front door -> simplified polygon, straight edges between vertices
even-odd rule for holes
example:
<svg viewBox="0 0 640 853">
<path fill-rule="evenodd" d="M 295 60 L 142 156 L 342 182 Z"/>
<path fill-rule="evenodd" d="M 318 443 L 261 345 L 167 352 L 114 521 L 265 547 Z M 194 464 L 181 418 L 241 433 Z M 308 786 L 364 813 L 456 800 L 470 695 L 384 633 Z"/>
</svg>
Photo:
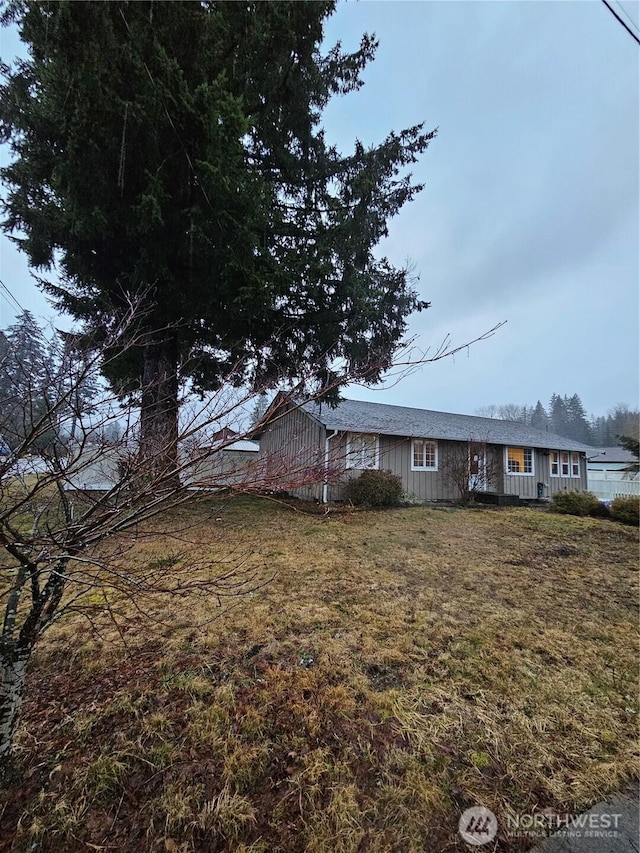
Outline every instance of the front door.
<svg viewBox="0 0 640 853">
<path fill-rule="evenodd" d="M 486 491 L 488 487 L 487 478 L 487 460 L 486 445 L 478 442 L 469 442 L 469 492 L 475 492 Z"/>
</svg>

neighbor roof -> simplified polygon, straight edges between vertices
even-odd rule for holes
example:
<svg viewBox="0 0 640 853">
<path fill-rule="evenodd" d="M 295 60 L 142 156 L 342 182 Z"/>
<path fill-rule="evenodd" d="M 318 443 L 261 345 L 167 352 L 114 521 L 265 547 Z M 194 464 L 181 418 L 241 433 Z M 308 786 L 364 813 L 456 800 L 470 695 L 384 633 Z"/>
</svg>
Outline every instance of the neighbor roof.
<svg viewBox="0 0 640 853">
<path fill-rule="evenodd" d="M 592 453 L 589 458 L 589 462 L 600 463 L 633 463 L 637 461 L 636 457 L 630 451 L 620 447 L 606 447 L 604 448 L 593 448 Z"/>
<path fill-rule="evenodd" d="M 521 446 L 587 452 L 593 449 L 582 443 L 524 425 L 517 422 L 354 400 L 343 400 L 335 409 L 325 404 L 306 403 L 301 407 L 327 428 L 333 430 L 462 441 L 474 440 L 493 444 Z"/>
</svg>

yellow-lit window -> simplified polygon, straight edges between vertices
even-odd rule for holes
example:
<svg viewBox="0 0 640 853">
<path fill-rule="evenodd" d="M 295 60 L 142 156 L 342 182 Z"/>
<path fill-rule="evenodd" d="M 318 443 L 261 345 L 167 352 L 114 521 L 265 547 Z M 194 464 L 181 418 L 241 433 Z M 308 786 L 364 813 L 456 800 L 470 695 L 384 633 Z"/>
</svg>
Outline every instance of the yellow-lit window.
<svg viewBox="0 0 640 853">
<path fill-rule="evenodd" d="M 508 473 L 523 474 L 533 474 L 533 452 L 531 448 L 507 447 L 507 469 Z"/>
<path fill-rule="evenodd" d="M 550 472 L 551 476 L 560 476 L 560 460 L 558 451 L 551 451 L 550 456 Z"/>
</svg>

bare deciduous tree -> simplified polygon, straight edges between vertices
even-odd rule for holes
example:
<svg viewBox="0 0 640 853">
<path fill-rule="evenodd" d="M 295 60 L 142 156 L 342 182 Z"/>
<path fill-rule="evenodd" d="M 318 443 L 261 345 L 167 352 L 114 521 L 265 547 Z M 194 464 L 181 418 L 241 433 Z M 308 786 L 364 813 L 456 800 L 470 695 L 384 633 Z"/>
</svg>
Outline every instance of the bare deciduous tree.
<svg viewBox="0 0 640 853">
<path fill-rule="evenodd" d="M 322 482 L 328 477 L 325 461 L 297 466 L 267 458 L 233 468 L 218 463 L 224 450 L 235 442 L 250 437 L 256 397 L 274 387 L 247 390 L 236 380 L 244 374 L 244 365 L 236 366 L 219 392 L 200 402 L 184 394 L 178 436 L 165 439 L 176 443 L 165 456 L 177 459 L 172 469 L 148 463 L 138 452 L 140 421 L 135 399 L 122 408 L 122 402 L 100 379 L 111 353 L 144 345 L 138 330 L 139 304 L 132 304 L 126 317 L 104 333 L 98 347 L 92 348 L 80 338 L 67 337 L 53 359 L 48 354 L 38 389 L 30 381 L 22 390 L 13 383 L 9 397 L 0 400 L 0 433 L 11 431 L 11 423 L 21 425 L 14 435 L 5 435 L 8 453 L 0 460 L 0 598 L 5 612 L 0 639 L 0 762 L 9 758 L 19 717 L 27 667 L 35 646 L 47 629 L 72 611 L 90 615 L 86 602 L 103 600 L 110 617 L 117 618 L 110 603 L 115 598 L 132 602 L 140 612 L 153 596 L 178 596 L 185 611 L 190 596 L 209 596 L 214 604 L 237 597 L 268 581 L 251 562 L 230 560 L 194 572 L 192 566 L 154 566 L 124 554 L 131 546 L 131 534 L 160 513 L 194 498 L 194 489 L 266 492 Z M 393 383 L 409 370 L 459 351 L 446 342 L 432 355 L 407 349 L 390 375 Z M 336 366 L 332 391 L 350 381 L 366 381 L 367 377 L 351 370 L 349 365 Z M 289 389 L 292 399 L 313 399 L 314 391 L 303 384 Z M 86 388 L 94 389 L 91 405 L 87 405 Z M 325 387 L 315 391 L 316 399 L 329 390 Z M 10 363 L 0 359 L 0 373 Z M 489 338 L 494 328 L 476 340 Z M 237 429 L 224 431 L 233 422 Z"/>
<path fill-rule="evenodd" d="M 495 482 L 497 473 L 496 466 L 497 457 L 492 446 L 486 442 L 471 437 L 467 444 L 453 444 L 448 448 L 443 461 L 445 475 L 458 492 L 460 503 L 468 504 L 474 501 L 478 493 L 489 490 Z"/>
</svg>

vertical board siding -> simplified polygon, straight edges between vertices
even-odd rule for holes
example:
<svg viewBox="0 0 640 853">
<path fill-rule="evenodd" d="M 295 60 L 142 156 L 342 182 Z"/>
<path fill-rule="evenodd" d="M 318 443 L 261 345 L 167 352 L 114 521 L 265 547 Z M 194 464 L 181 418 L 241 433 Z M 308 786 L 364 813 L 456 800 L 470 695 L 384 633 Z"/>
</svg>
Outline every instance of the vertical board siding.
<svg viewBox="0 0 640 853">
<path fill-rule="evenodd" d="M 412 453 L 411 438 L 404 437 L 381 435 L 379 439 L 379 470 L 389 470 L 401 477 L 403 490 L 424 502 L 440 500 L 455 500 L 461 496 L 450 469 L 452 460 L 457 459 L 460 452 L 466 453 L 467 443 L 438 440 L 438 467 L 436 471 L 411 471 Z M 361 470 L 346 468 L 347 434 L 342 433 L 331 440 L 331 451 L 330 455 L 334 472 L 329 490 L 329 499 L 335 501 L 344 499 L 346 483 L 352 478 L 360 475 Z M 338 472 L 339 465 L 342 470 Z"/>
<path fill-rule="evenodd" d="M 322 501 L 326 429 L 302 410 L 292 406 L 289 411 L 263 432 L 260 443 L 260 459 L 269 475 L 270 488 L 286 490 L 303 499 Z M 379 435 L 379 468 L 400 475 L 404 491 L 424 502 L 443 500 L 456 501 L 461 495 L 462 478 L 456 472 L 468 452 L 469 442 L 437 440 L 438 456 L 437 471 L 412 471 L 412 438 Z M 550 451 L 534 448 L 534 470 L 532 475 L 507 473 L 505 446 L 486 443 L 487 490 L 532 499 L 537 498 L 537 482 L 545 483 L 544 496 L 549 497 L 559 491 L 587 489 L 587 474 L 585 456 L 580 453 L 580 477 L 550 477 Z M 345 500 L 345 487 L 349 480 L 360 475 L 361 470 L 347 468 L 348 432 L 341 432 L 329 439 L 328 501 Z"/>
<path fill-rule="evenodd" d="M 324 462 L 324 428 L 300 408 L 290 406 L 290 410 L 280 417 L 265 430 L 260 439 L 260 458 L 265 471 L 265 486 L 272 489 L 286 491 L 304 500 L 322 500 L 322 476 L 321 472 Z"/>
<path fill-rule="evenodd" d="M 201 488 L 221 488 L 238 484 L 251 485 L 259 474 L 259 452 L 223 449 L 214 452 L 195 462 L 187 465 L 181 475 L 181 482 L 185 485 Z"/>
<path fill-rule="evenodd" d="M 358 469 L 347 469 L 347 449 L 348 433 L 341 432 L 329 439 L 329 472 L 328 501 L 340 501 L 345 499 L 345 487 L 349 480 L 361 473 Z M 333 433 L 329 430 L 328 435 Z"/>
<path fill-rule="evenodd" d="M 582 491 L 587 490 L 587 483 L 586 466 L 584 456 L 580 453 L 580 477 L 552 477 L 550 471 L 550 450 L 534 449 L 534 470 L 533 475 L 508 474 L 506 470 L 506 449 L 503 447 L 504 469 L 504 493 L 509 494 L 514 494 L 524 498 L 532 499 L 537 497 L 537 485 L 539 481 L 545 484 L 543 497 L 550 497 L 554 494 L 561 491 Z"/>
</svg>

